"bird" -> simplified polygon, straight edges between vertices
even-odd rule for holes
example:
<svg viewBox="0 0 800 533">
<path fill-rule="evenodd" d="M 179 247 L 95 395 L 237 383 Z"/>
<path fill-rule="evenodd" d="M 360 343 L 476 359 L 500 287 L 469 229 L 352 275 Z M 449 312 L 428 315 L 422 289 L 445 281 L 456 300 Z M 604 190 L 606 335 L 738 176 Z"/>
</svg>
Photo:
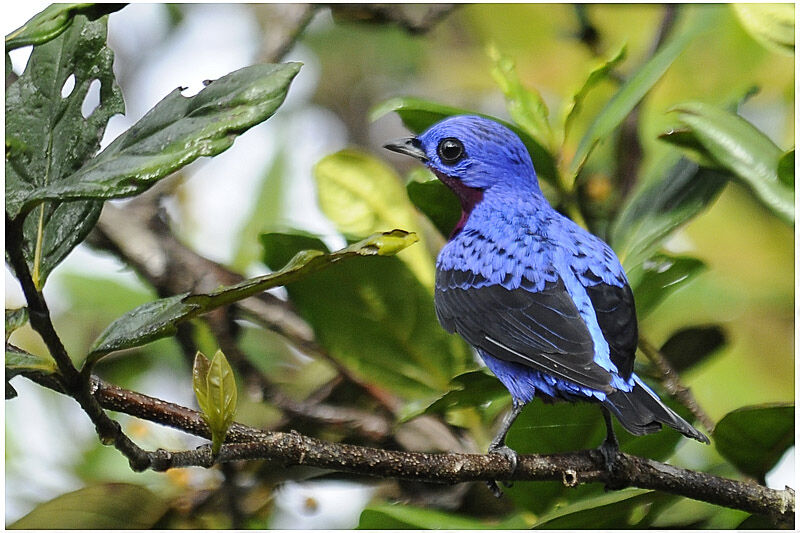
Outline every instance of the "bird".
<svg viewBox="0 0 800 533">
<path fill-rule="evenodd" d="M 553 208 L 543 194 L 530 156 L 521 139 L 507 127 L 491 119 L 470 115 L 454 115 L 439 121 L 420 134 L 385 144 L 386 149 L 413 157 L 426 165 L 459 198 L 462 214 L 436 261 L 434 300 L 437 319 L 445 330 L 459 335 L 473 346 L 484 363 L 508 390 L 513 402 L 487 452 L 506 456 L 515 471 L 519 455 L 505 444 L 506 434 L 525 405 L 537 397 L 545 401 L 585 401 L 600 404 L 607 432 L 599 449 L 606 469 L 611 471 L 619 449 L 611 418 L 612 413 L 631 435 L 651 434 L 666 425 L 686 436 L 708 444 L 708 438 L 662 402 L 656 393 L 632 370 L 639 337 L 634 297 L 622 265 L 609 245 Z M 502 494 L 495 481 L 488 484 L 497 497 Z"/>
</svg>

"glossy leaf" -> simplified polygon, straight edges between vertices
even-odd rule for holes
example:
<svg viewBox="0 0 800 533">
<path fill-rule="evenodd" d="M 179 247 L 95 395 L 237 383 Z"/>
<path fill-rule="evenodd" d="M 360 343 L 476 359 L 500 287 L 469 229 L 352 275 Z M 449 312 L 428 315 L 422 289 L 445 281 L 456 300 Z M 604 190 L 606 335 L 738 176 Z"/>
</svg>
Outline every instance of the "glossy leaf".
<svg viewBox="0 0 800 533">
<path fill-rule="evenodd" d="M 405 125 L 414 133 L 420 133 L 436 123 L 450 116 L 459 115 L 477 115 L 497 121 L 515 132 L 525 145 L 530 155 L 539 178 L 555 186 L 557 182 L 557 172 L 554 159 L 545 147 L 519 127 L 497 118 L 467 110 L 439 104 L 412 97 L 398 97 L 389 100 L 373 108 L 370 113 L 371 120 L 375 120 L 391 112 L 396 112 Z"/>
<path fill-rule="evenodd" d="M 91 486 L 67 493 L 39 505 L 29 513 L 10 525 L 8 529 L 66 529 L 91 530 L 135 529 L 148 529 L 153 527 L 169 509 L 169 504 L 146 488 L 137 485 L 118 483 L 109 483 Z"/>
<path fill-rule="evenodd" d="M 47 183 L 32 190 L 14 190 L 12 195 L 7 195 L 7 210 L 13 215 L 32 206 L 39 201 L 48 199 L 117 198 L 139 194 L 166 176 L 202 156 L 213 156 L 229 148 L 239 134 L 271 117 L 282 103 L 287 93 L 289 85 L 300 69 L 299 63 L 253 65 L 233 72 L 208 84 L 202 91 L 191 97 L 183 97 L 179 87 L 161 101 L 133 126 L 112 142 L 107 148 L 76 171 L 60 180 Z"/>
<path fill-rule="evenodd" d="M 21 213 L 24 200 L 35 192 L 62 182 L 97 151 L 107 123 L 111 116 L 124 111 L 124 104 L 112 70 L 113 53 L 106 45 L 106 17 L 90 23 L 85 16 L 78 15 L 66 31 L 56 38 L 34 48 L 22 75 L 6 91 L 6 136 L 12 140 L 6 159 L 6 213 L 14 219 Z M 62 203 L 53 201 L 41 205 L 25 219 L 23 249 L 36 286 L 41 289 L 52 270 L 92 229 L 100 213 L 101 203 L 91 201 Z M 97 80 L 100 84 L 100 104 L 85 119 L 82 113 L 82 107 L 90 86 Z M 67 80 L 75 81 L 70 93 L 62 96 Z"/>
<path fill-rule="evenodd" d="M 777 171 L 780 181 L 786 186 L 794 189 L 795 183 L 795 150 L 793 149 L 783 154 L 779 161 Z"/>
<path fill-rule="evenodd" d="M 408 505 L 383 503 L 370 506 L 362 511 L 357 529 L 377 530 L 394 529 L 418 529 L 471 530 L 494 529 L 527 529 L 531 524 L 521 515 L 513 515 L 500 523 L 483 521 L 479 519 L 442 511 L 436 509 L 422 508 Z"/>
<path fill-rule="evenodd" d="M 121 9 L 126 4 L 84 3 L 63 4 L 57 3 L 49 6 L 26 22 L 23 26 L 5 36 L 5 52 L 21 47 L 31 45 L 40 45 L 57 37 L 69 27 L 76 15 L 83 15 L 92 20 Z"/>
<path fill-rule="evenodd" d="M 732 4 L 733 9 L 742 25 L 750 35 L 769 49 L 790 55 L 794 53 L 795 21 L 795 10 L 792 3 L 760 3 L 758 4 Z"/>
<path fill-rule="evenodd" d="M 342 262 L 323 272 L 286 285 L 289 299 L 301 315 L 313 328 L 318 341 L 332 356 L 365 381 L 390 390 L 409 401 L 432 400 L 448 390 L 450 379 L 467 368 L 472 359 L 470 350 L 458 337 L 447 334 L 439 325 L 435 315 L 432 292 L 421 284 L 404 262 L 396 258 L 380 259 L 367 257 L 358 261 Z M 262 236 L 267 264 L 271 269 L 281 264 L 299 249 L 309 246 L 308 236 L 295 236 L 283 234 L 266 234 Z M 319 241 L 313 248 L 325 248 Z"/>
<path fill-rule="evenodd" d="M 789 447 L 794 445 L 795 429 L 794 404 L 767 404 L 742 407 L 725 415 L 716 426 L 713 436 L 717 451 L 742 472 L 755 477 L 763 484 L 765 475 L 774 467 Z"/>
<path fill-rule="evenodd" d="M 445 413 L 450 410 L 456 409 L 484 407 L 488 403 L 500 400 L 511 400 L 508 391 L 497 378 L 487 370 L 483 369 L 466 372 L 451 379 L 451 390 L 446 393 L 426 408 L 424 413 Z"/>
<path fill-rule="evenodd" d="M 5 364 L 6 380 L 25 372 L 33 372 L 43 374 L 51 374 L 57 371 L 55 361 L 48 357 L 44 357 L 32 354 L 6 342 L 5 351 Z"/>
<path fill-rule="evenodd" d="M 217 455 L 224 441 L 227 432 L 232 423 L 236 411 L 237 399 L 237 389 L 233 371 L 222 351 L 218 349 L 210 362 L 201 352 L 197 352 L 193 366 L 193 387 L 199 406 L 212 434 L 212 455 Z"/>
<path fill-rule="evenodd" d="M 636 284 L 632 286 L 635 297 L 637 315 L 641 319 L 648 315 L 663 299 L 707 268 L 703 261 L 689 256 L 672 256 L 661 253 L 657 253 L 632 269 L 629 278 L 636 280 Z"/>
<path fill-rule="evenodd" d="M 15 309 L 5 309 L 5 340 L 7 343 L 11 334 L 17 329 L 25 325 L 28 321 L 28 311 L 27 306 Z"/>
<path fill-rule="evenodd" d="M 694 326 L 681 329 L 677 331 L 665 342 L 660 351 L 669 362 L 672 367 L 679 373 L 694 366 L 724 346 L 727 342 L 727 337 L 723 328 L 717 324 L 707 326 Z"/>
<path fill-rule="evenodd" d="M 599 113 L 581 139 L 569 166 L 569 174 L 574 177 L 578 174 L 596 145 L 609 136 L 651 89 L 685 48 L 707 24 L 707 15 L 703 11 L 694 20 L 691 26 L 682 33 L 670 39 L 643 65 L 625 82 Z"/>
<path fill-rule="evenodd" d="M 376 232 L 400 228 L 420 235 L 420 229 L 416 213 L 404 190 L 399 176 L 384 162 L 364 152 L 348 149 L 326 156 L 315 165 L 313 172 L 317 187 L 318 201 L 323 212 L 349 240 L 357 240 Z M 425 286 L 433 288 L 434 279 L 434 261 L 424 246 L 416 246 L 399 256 Z"/>
<path fill-rule="evenodd" d="M 537 91 L 529 89 L 523 86 L 516 71 L 514 60 L 509 56 L 500 52 L 493 44 L 488 50 L 488 54 L 493 63 L 492 76 L 501 89 L 505 97 L 509 114 L 516 124 L 547 149 L 553 146 L 553 136 L 549 121 L 549 112 L 543 99 Z"/>
<path fill-rule="evenodd" d="M 127 313 L 108 326 L 95 342 L 87 360 L 88 364 L 92 364 L 110 352 L 142 345 L 157 339 L 174 334 L 177 324 L 224 305 L 230 304 L 274 287 L 295 281 L 327 267 L 344 259 L 360 256 L 381 255 L 392 255 L 417 241 L 416 235 L 399 230 L 377 234 L 329 255 L 315 249 L 299 252 L 282 268 L 270 274 L 246 280 L 234 285 L 221 287 L 207 294 L 185 293 L 147 303 Z"/>
<path fill-rule="evenodd" d="M 631 271 L 651 256 L 672 232 L 708 207 L 718 195 L 727 182 L 727 175 L 708 169 L 701 168 L 686 159 L 682 159 L 667 170 L 662 166 L 656 167 L 654 179 L 644 180 L 629 198 L 612 225 L 610 241 L 627 271 Z"/>
<path fill-rule="evenodd" d="M 790 224 L 794 222 L 794 197 L 793 190 L 785 185 L 778 176 L 779 163 L 784 153 L 770 139 L 745 120 L 734 113 L 709 105 L 697 102 L 683 104 L 676 109 L 680 121 L 689 128 L 698 141 L 720 166 L 731 172 L 753 191 L 757 198 L 783 220 Z"/>
<path fill-rule="evenodd" d="M 678 147 L 684 150 L 687 156 L 700 165 L 704 167 L 720 170 L 723 168 L 713 159 L 713 157 L 697 139 L 690 129 L 683 128 L 673 129 L 658 136 L 659 139 Z"/>
<path fill-rule="evenodd" d="M 571 129 L 572 123 L 579 113 L 583 102 L 590 91 L 601 82 L 606 79 L 614 68 L 625 59 L 627 52 L 627 45 L 623 45 L 618 52 L 609 59 L 601 63 L 592 70 L 584 83 L 581 87 L 573 96 L 565 111 L 564 128 L 564 139 L 566 139 Z"/>
<path fill-rule="evenodd" d="M 634 526 L 642 519 L 633 519 L 634 510 L 639 507 L 649 506 L 657 499 L 669 499 L 669 495 L 641 489 L 625 489 L 621 491 L 612 492 L 588 498 L 560 507 L 541 517 L 532 529 L 551 529 L 570 530 L 593 529 L 620 529 L 626 526 Z"/>
<path fill-rule="evenodd" d="M 422 171 L 413 173 L 406 186 L 407 195 L 410 200 L 434 225 L 444 237 L 448 237 L 452 232 L 461 216 L 461 205 L 455 193 L 434 176 L 430 171 Z"/>
</svg>

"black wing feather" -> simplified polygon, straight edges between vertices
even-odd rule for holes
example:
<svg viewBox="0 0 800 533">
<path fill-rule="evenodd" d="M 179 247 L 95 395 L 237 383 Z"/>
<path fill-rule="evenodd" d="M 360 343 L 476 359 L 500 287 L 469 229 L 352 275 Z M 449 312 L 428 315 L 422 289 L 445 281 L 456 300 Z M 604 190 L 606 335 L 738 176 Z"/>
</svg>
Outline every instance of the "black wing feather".
<svg viewBox="0 0 800 533">
<path fill-rule="evenodd" d="M 524 365 L 546 373 L 596 390 L 611 392 L 610 374 L 594 361 L 594 344 L 588 330 L 561 279 L 546 283 L 543 290 L 535 292 L 522 288 L 510 290 L 498 285 L 462 288 L 467 283 L 480 283 L 486 281 L 480 276 L 472 273 L 452 270 L 437 271 L 435 299 L 437 316 L 446 331 L 458 333 L 473 345 L 500 359 Z"/>
<path fill-rule="evenodd" d="M 586 289 L 596 313 L 598 324 L 610 348 L 610 358 L 618 370 L 619 375 L 625 379 L 629 378 L 632 373 L 636 348 L 638 341 L 638 328 L 633 294 L 628 284 L 624 283 L 622 287 L 614 286 L 601 282 Z"/>
</svg>

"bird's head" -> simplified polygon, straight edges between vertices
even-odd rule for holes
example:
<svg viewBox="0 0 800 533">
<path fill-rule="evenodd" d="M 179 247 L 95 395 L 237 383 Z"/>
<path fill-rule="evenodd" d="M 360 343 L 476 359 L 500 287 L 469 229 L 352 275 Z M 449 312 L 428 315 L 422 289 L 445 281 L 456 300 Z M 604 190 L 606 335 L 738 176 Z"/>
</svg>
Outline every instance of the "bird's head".
<svg viewBox="0 0 800 533">
<path fill-rule="evenodd" d="M 424 163 L 444 182 L 464 199 L 464 195 L 498 189 L 522 192 L 538 188 L 536 176 L 528 151 L 517 135 L 504 126 L 494 121 L 476 116 L 462 115 L 447 118 L 435 124 L 418 136 L 403 139 L 384 145 L 387 149 L 414 157 Z"/>
</svg>

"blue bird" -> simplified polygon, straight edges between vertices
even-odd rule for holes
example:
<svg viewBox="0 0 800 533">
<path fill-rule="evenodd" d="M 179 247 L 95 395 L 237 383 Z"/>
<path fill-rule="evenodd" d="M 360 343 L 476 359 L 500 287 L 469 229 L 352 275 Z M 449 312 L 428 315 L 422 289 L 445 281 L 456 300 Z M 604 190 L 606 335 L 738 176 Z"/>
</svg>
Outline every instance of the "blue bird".
<svg viewBox="0 0 800 533">
<path fill-rule="evenodd" d="M 420 135 L 387 144 L 384 148 L 414 157 L 424 163 L 461 199 L 462 215 L 436 262 L 435 303 L 438 320 L 447 332 L 459 334 L 476 349 L 482 360 L 511 393 L 513 406 L 488 450 L 506 456 L 516 468 L 517 454 L 505 445 L 506 434 L 525 404 L 538 395 L 544 400 L 588 401 L 601 404 L 608 435 L 599 449 L 609 470 L 619 449 L 609 413 L 613 413 L 625 429 L 636 436 L 653 433 L 666 424 L 688 437 L 709 444 L 708 438 L 673 411 L 632 371 L 638 336 L 633 294 L 619 260 L 607 244 L 553 209 L 541 192 L 530 156 L 517 134 L 493 121 L 475 116 L 454 116 L 439 122 Z M 501 494 L 496 484 L 489 483 L 496 495 Z"/>
</svg>

